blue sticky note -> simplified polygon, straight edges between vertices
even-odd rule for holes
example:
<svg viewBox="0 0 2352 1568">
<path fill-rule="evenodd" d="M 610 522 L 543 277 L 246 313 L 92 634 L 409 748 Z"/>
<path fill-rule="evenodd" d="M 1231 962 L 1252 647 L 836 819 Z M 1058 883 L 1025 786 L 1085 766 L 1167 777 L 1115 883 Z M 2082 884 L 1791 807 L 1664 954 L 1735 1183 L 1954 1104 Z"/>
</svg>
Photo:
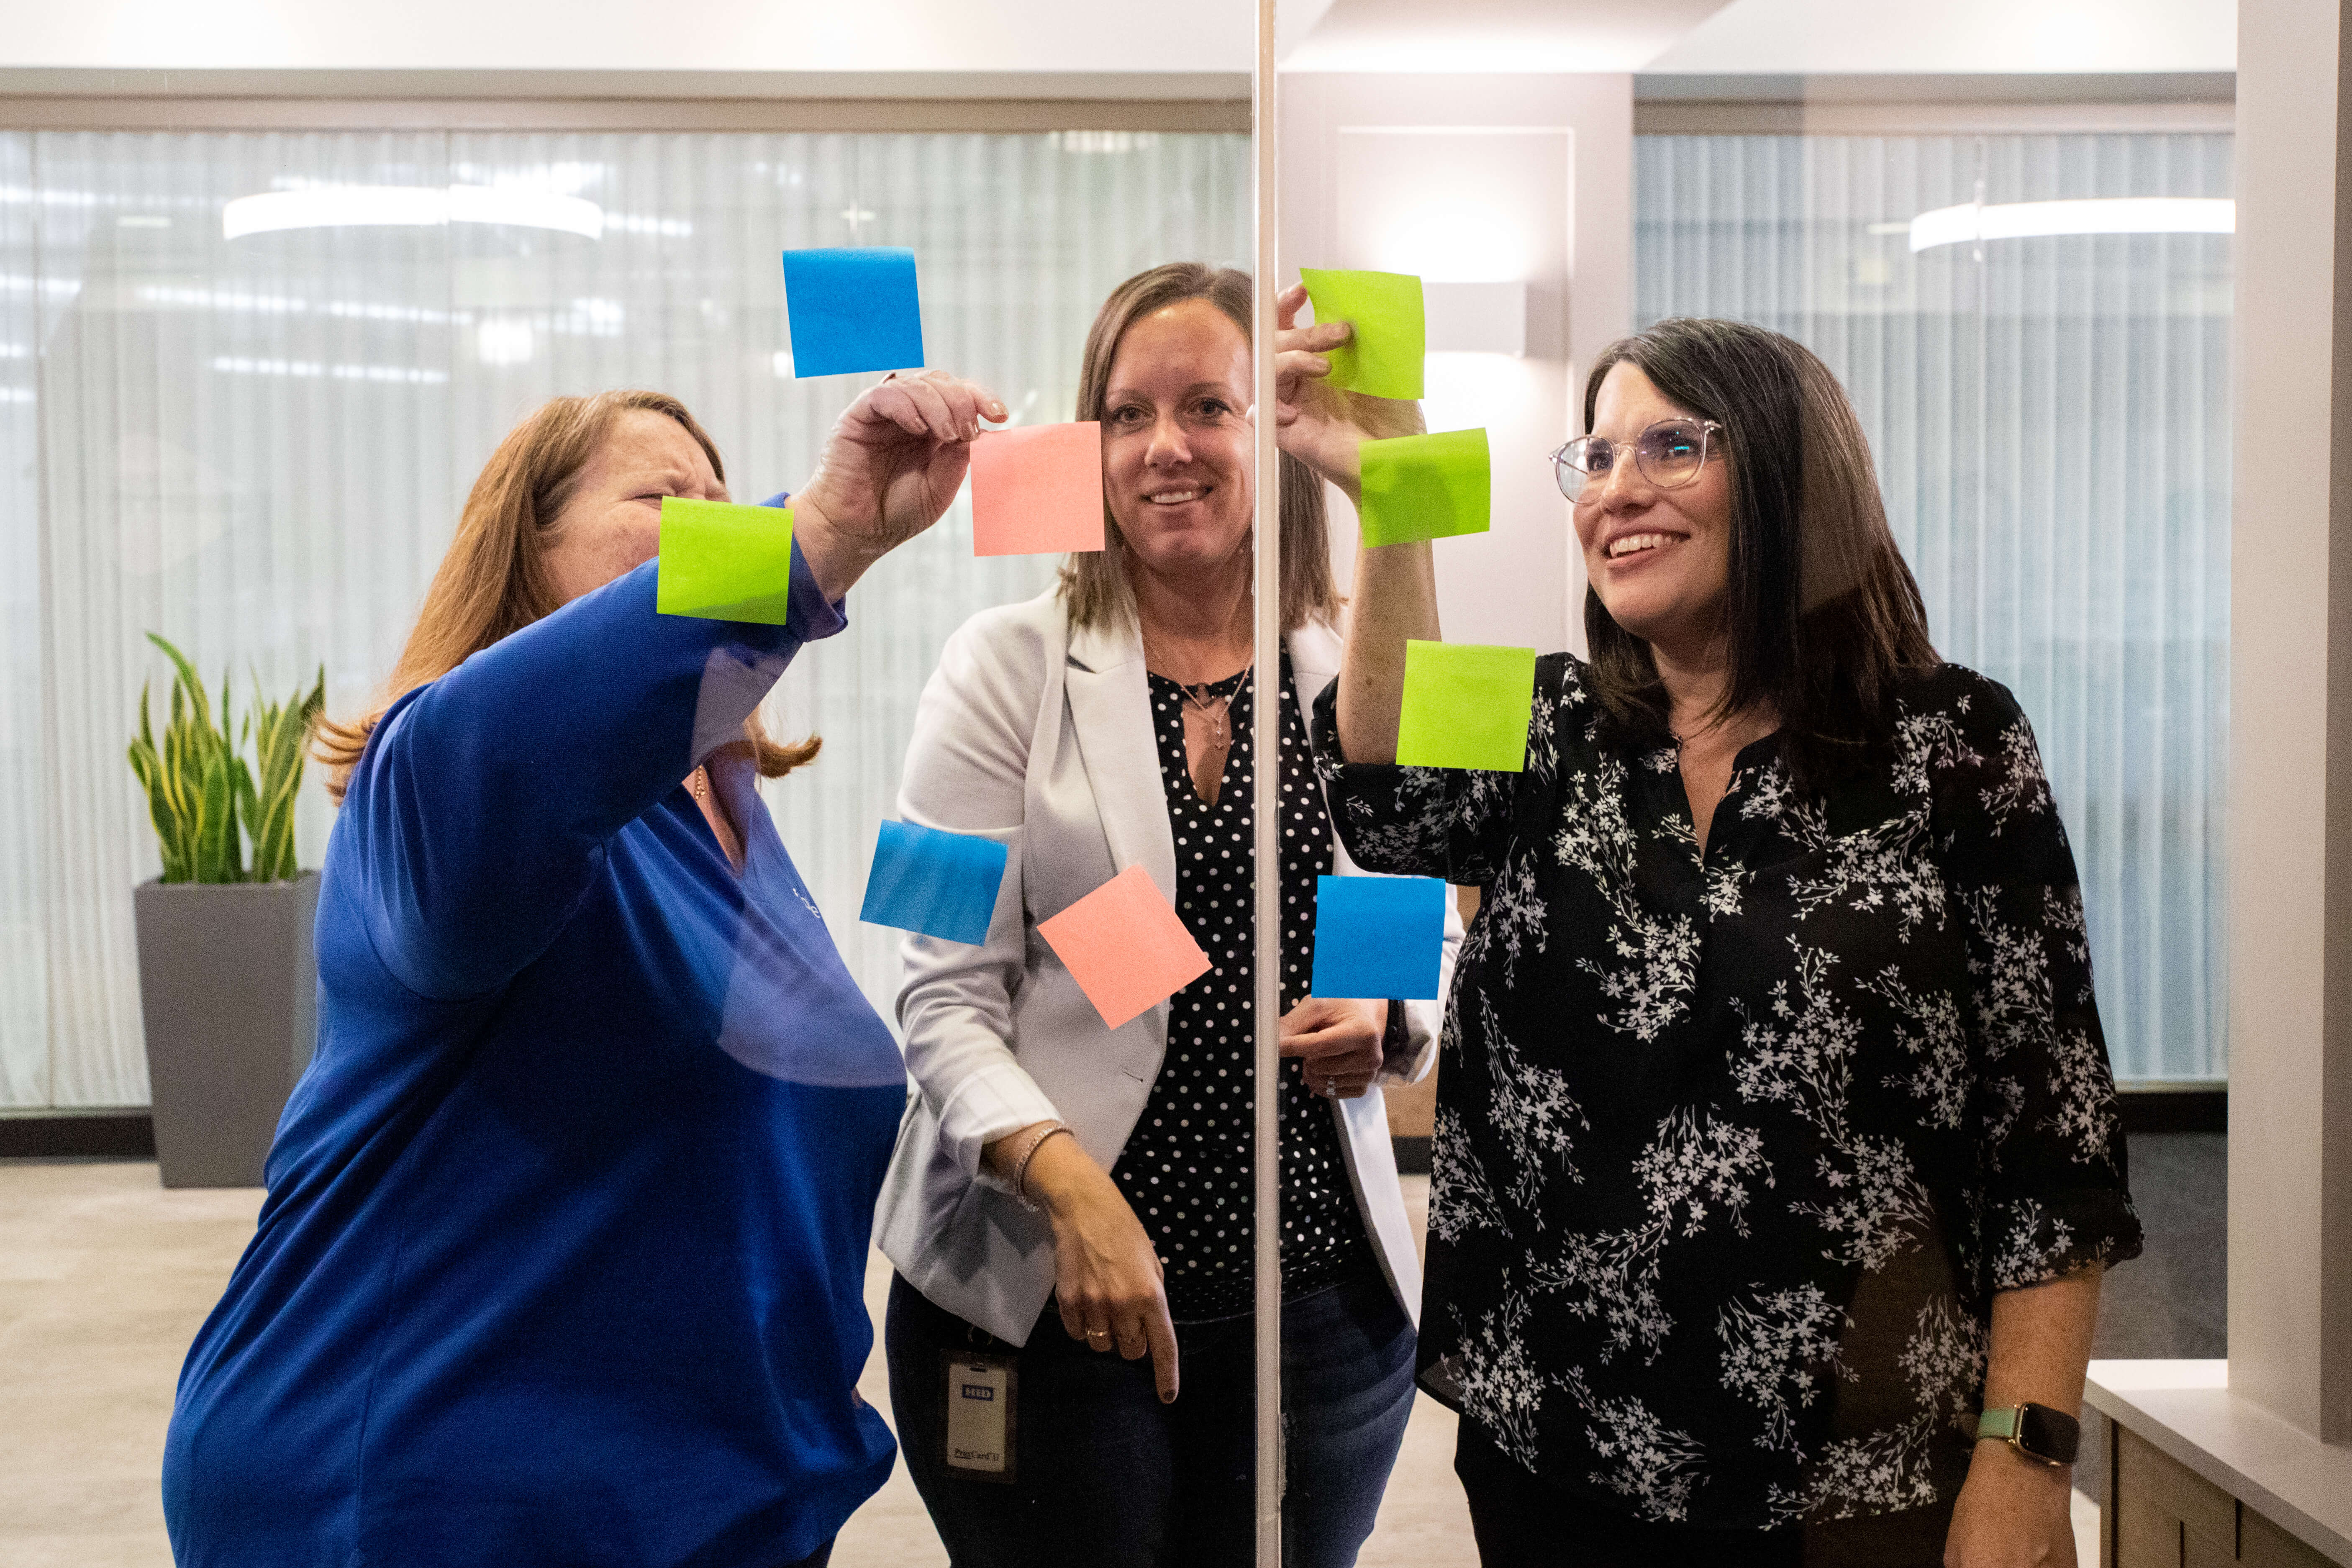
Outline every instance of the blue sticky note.
<svg viewBox="0 0 2352 1568">
<path fill-rule="evenodd" d="M 1311 991 L 1316 997 L 1411 1000 L 1437 998 L 1444 946 L 1445 884 L 1433 878 L 1319 877 Z"/>
<path fill-rule="evenodd" d="M 782 254 L 794 378 L 840 374 L 921 368 L 924 361 L 914 253 L 904 247 L 847 247 L 785 251 Z"/>
<path fill-rule="evenodd" d="M 1008 858 L 1005 845 L 987 838 L 942 831 L 914 824 L 885 820 L 879 837 L 860 917 L 866 922 L 908 930 L 949 941 L 976 945 L 985 941 Z"/>
</svg>

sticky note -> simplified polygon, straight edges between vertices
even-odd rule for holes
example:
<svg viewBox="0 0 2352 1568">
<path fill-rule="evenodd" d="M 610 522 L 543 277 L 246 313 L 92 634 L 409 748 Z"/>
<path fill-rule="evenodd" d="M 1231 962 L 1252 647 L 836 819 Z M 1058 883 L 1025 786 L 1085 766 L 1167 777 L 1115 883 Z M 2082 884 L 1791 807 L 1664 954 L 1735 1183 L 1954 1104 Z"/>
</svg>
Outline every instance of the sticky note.
<svg viewBox="0 0 2352 1568">
<path fill-rule="evenodd" d="M 1319 877 L 1310 994 L 1320 997 L 1414 1000 L 1437 998 L 1444 933 L 1445 885 L 1435 878 Z"/>
<path fill-rule="evenodd" d="M 1099 422 L 1088 421 L 1006 429 L 983 435 L 972 445 L 971 465 L 974 553 L 979 556 L 1098 551 L 1106 546 Z"/>
<path fill-rule="evenodd" d="M 794 377 L 918 368 L 924 363 L 914 252 L 903 247 L 845 247 L 784 251 L 782 263 Z"/>
<path fill-rule="evenodd" d="M 1037 927 L 1108 1026 L 1118 1028 L 1206 973 L 1212 965 L 1146 870 L 1136 865 Z"/>
<path fill-rule="evenodd" d="M 1360 448 L 1361 496 L 1360 517 L 1362 541 L 1371 546 L 1487 531 L 1490 526 L 1490 462 L 1486 432 L 1481 428 L 1363 442 Z"/>
<path fill-rule="evenodd" d="M 661 614 L 772 625 L 786 625 L 791 594 L 793 514 L 788 509 L 721 503 L 672 497 L 662 500 L 659 534 L 656 608 Z"/>
<path fill-rule="evenodd" d="M 886 820 L 882 823 L 859 919 L 866 922 L 916 931 L 944 940 L 977 945 L 985 941 L 1008 860 L 1006 846 L 990 838 L 940 830 L 916 824 Z"/>
<path fill-rule="evenodd" d="M 1423 396 L 1425 323 L 1422 281 L 1417 276 L 1381 272 L 1302 268 L 1300 276 L 1313 305 L 1316 322 L 1349 321 L 1355 331 L 1349 344 L 1325 353 L 1332 367 L 1327 381 L 1333 386 L 1381 398 L 1417 399 Z"/>
<path fill-rule="evenodd" d="M 1523 772 L 1532 707 L 1536 655 L 1535 649 L 1408 640 L 1397 760 L 1401 765 Z"/>
</svg>

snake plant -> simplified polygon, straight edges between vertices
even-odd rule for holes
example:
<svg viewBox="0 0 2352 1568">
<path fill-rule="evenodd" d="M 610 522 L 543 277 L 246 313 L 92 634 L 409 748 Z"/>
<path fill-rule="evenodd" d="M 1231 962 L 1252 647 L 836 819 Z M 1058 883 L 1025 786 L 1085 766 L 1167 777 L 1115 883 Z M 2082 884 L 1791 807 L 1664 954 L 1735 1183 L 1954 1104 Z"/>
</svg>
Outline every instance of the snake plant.
<svg viewBox="0 0 2352 1568">
<path fill-rule="evenodd" d="M 289 880 L 298 874 L 293 835 L 294 806 L 310 733 L 323 708 L 323 668 L 312 690 L 278 704 L 262 700 L 257 678 L 254 710 L 240 721 L 233 716 L 228 679 L 224 676 L 216 723 L 209 697 L 193 664 L 166 639 L 151 633 L 149 639 L 173 661 L 176 671 L 160 748 L 152 732 L 148 689 L 142 688 L 138 738 L 129 746 L 129 762 L 144 789 L 163 854 L 163 881 L 211 883 Z M 254 742 L 260 781 L 239 752 L 248 739 Z M 253 862 L 246 868 L 244 839 L 250 839 Z"/>
</svg>

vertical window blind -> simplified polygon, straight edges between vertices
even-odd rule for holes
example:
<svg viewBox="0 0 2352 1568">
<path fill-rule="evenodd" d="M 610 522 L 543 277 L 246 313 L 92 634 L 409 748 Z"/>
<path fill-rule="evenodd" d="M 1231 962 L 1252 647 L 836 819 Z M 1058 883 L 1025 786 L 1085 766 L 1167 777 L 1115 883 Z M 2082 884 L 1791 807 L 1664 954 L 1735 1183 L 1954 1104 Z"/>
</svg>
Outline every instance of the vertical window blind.
<svg viewBox="0 0 2352 1568">
<path fill-rule="evenodd" d="M 719 441 L 735 498 L 753 501 L 803 480 L 832 421 L 866 378 L 792 379 L 779 252 L 796 246 L 905 245 L 918 252 L 928 360 L 992 384 L 1029 424 L 1071 417 L 1083 335 L 1107 290 L 1138 269 L 1173 258 L 1245 265 L 1250 237 L 1246 136 L 1142 132 L 912 134 L 174 132 L 0 132 L 0 458 L 15 481 L 0 489 L 0 1107 L 128 1105 L 146 1100 L 131 892 L 159 863 L 125 752 L 142 682 L 169 683 L 143 634 L 162 632 L 247 707 L 255 683 L 280 699 L 323 663 L 331 711 L 350 715 L 375 700 L 480 464 L 513 422 L 550 395 L 646 385 L 680 395 Z M 856 921 L 877 820 L 891 813 L 913 706 L 944 638 L 971 612 L 1044 589 L 1051 559 L 974 559 L 964 501 L 936 531 L 880 566 L 853 595 L 850 631 L 810 652 L 772 700 L 778 734 L 823 733 L 824 755 L 766 795 L 858 979 L 885 1008 L 896 985 L 895 935 Z M 320 224 L 224 236 L 224 209 L 240 196 L 358 188 L 469 192 L 437 223 Z M 302 864 L 318 865 L 332 816 L 312 769 L 298 816 Z"/>
<path fill-rule="evenodd" d="M 1636 285 L 1639 324 L 1677 315 L 1743 318 L 1797 337 L 1821 354 L 1850 391 L 1872 441 L 1893 528 L 1921 584 L 1938 650 L 2009 685 L 2032 718 L 2080 867 L 2099 1000 L 2118 1078 L 2196 1080 L 2226 1075 L 2223 868 L 2229 550 L 2231 238 L 2212 223 L 2232 189 L 2228 134 L 2121 133 L 1933 136 L 1643 135 L 1636 138 Z M 2119 221 L 2116 198 L 2191 198 L 2129 212 L 2154 232 L 2081 232 Z M 1972 209 L 1916 226 L 1912 219 L 1954 207 Z M 2088 204 L 2020 212 L 2015 204 Z"/>
</svg>

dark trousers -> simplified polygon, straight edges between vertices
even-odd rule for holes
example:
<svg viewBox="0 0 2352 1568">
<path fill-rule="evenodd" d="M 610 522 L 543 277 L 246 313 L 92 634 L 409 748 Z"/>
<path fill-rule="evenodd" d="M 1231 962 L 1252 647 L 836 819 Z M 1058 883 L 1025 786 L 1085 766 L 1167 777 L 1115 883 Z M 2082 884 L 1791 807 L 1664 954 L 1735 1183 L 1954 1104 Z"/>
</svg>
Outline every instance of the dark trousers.
<svg viewBox="0 0 2352 1568">
<path fill-rule="evenodd" d="M 1022 1350 L 1003 1346 L 894 1279 L 885 1329 L 892 1402 L 903 1455 L 956 1568 L 1244 1568 L 1254 1558 L 1255 1398 L 1253 1318 L 1179 1326 L 1181 1395 L 1171 1405 L 1160 1403 L 1149 1358 L 1131 1363 L 1068 1339 L 1050 1305 Z M 1414 1332 L 1381 1276 L 1373 1273 L 1286 1304 L 1283 1322 L 1286 1488 L 1283 1510 L 1284 1563 L 1296 1568 L 1349 1568 L 1370 1530 L 1413 1403 Z M 945 1465 L 941 1353 L 980 1347 L 1014 1358 L 1016 1484 L 975 1479 Z"/>
<path fill-rule="evenodd" d="M 1641 1521 L 1549 1485 L 1503 1452 L 1482 1429 L 1465 1419 L 1459 1427 L 1455 1468 L 1467 1497 L 1482 1568 L 1940 1568 L 1951 1512 L 1948 1505 L 1857 1520 L 1769 1531 L 1715 1530 Z"/>
</svg>

